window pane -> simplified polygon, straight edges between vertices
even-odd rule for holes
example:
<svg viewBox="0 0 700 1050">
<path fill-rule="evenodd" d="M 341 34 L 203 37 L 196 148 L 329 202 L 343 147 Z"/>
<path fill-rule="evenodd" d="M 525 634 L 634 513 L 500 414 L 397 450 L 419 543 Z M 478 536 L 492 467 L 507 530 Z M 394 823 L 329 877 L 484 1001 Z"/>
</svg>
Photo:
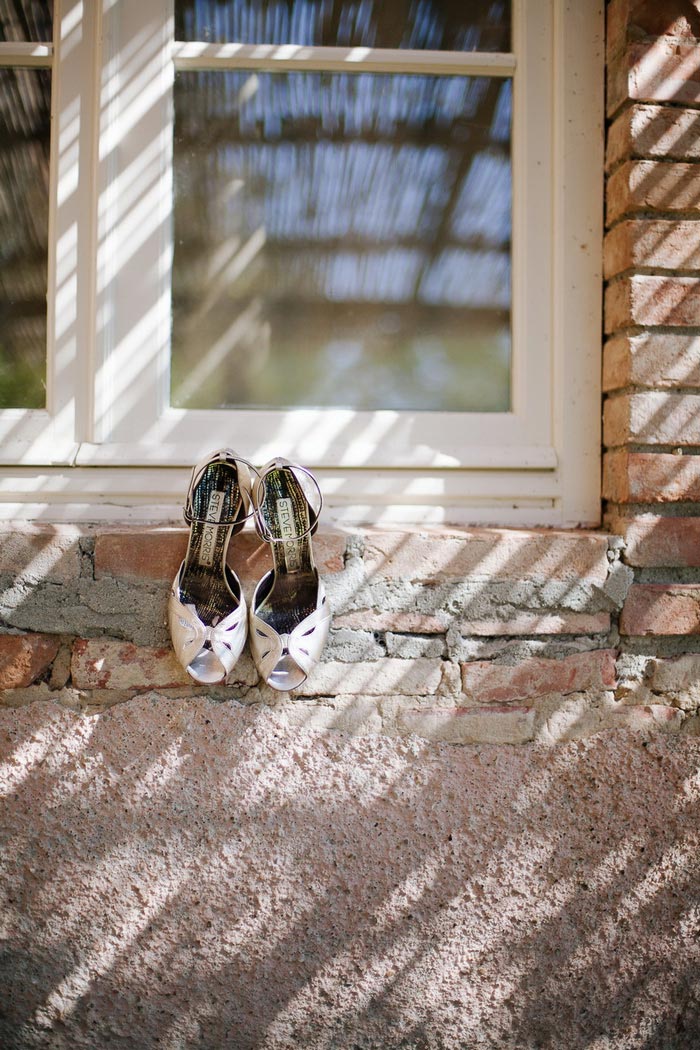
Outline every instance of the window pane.
<svg viewBox="0 0 700 1050">
<path fill-rule="evenodd" d="M 299 0 L 176 0 L 176 38 L 185 41 L 225 42 L 333 46 L 504 52 L 510 51 L 510 0 L 454 0 L 438 3 L 433 0 Z"/>
<path fill-rule="evenodd" d="M 256 74 L 240 73 L 183 73 L 176 76 L 175 201 L 175 253 L 173 287 L 173 404 L 188 407 L 301 406 L 479 411 L 507 411 L 510 397 L 510 82 L 487 78 L 315 73 Z"/>
<path fill-rule="evenodd" d="M 47 249 L 49 179 L 50 73 L 44 70 L 0 69 L 0 407 L 43 407 L 45 403 L 46 342 Z"/>
<path fill-rule="evenodd" d="M 53 12 L 53 0 L 0 0 L 0 41 L 9 42 L 50 42 L 52 38 Z"/>
</svg>

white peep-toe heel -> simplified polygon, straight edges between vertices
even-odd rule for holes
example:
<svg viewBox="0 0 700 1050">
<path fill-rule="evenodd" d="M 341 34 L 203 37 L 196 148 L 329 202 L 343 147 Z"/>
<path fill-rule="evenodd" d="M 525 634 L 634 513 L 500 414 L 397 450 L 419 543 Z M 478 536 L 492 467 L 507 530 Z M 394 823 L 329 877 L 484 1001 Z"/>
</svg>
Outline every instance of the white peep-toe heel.
<svg viewBox="0 0 700 1050">
<path fill-rule="evenodd" d="M 311 538 L 317 527 L 323 498 L 318 483 L 309 471 L 278 457 L 262 468 L 253 490 L 255 522 L 259 535 L 271 545 L 274 568 L 259 581 L 253 597 L 250 618 L 250 644 L 255 663 L 264 681 L 275 690 L 288 691 L 300 688 L 318 660 L 328 637 L 331 615 L 324 587 L 314 563 Z"/>
<path fill-rule="evenodd" d="M 250 509 L 251 482 L 248 463 L 230 449 L 220 449 L 198 463 L 193 469 L 184 511 L 185 520 L 190 524 L 190 537 L 186 556 L 174 580 L 168 605 L 169 626 L 175 654 L 189 675 L 200 684 L 215 684 L 225 681 L 241 654 L 247 638 L 247 606 L 238 577 L 226 562 L 231 535 L 241 530 L 252 513 Z"/>
</svg>

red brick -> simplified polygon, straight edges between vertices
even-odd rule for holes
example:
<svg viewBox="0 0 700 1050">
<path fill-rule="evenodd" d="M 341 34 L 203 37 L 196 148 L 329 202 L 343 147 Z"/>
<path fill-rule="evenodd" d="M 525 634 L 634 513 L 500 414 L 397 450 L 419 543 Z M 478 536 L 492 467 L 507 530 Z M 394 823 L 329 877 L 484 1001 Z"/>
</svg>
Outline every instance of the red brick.
<svg viewBox="0 0 700 1050">
<path fill-rule="evenodd" d="M 606 191 L 606 214 L 609 225 L 623 216 L 641 212 L 659 211 L 668 212 L 694 212 L 700 210 L 700 181 L 697 164 L 660 162 L 651 160 L 631 160 L 622 165 L 608 180 Z M 643 265 L 662 265 L 652 263 Z"/>
<path fill-rule="evenodd" d="M 700 279 L 693 277 L 665 277 L 649 275 L 630 275 L 610 282 L 605 293 L 605 331 L 609 334 L 621 329 L 636 325 L 647 326 L 665 325 L 670 326 L 696 326 L 700 315 Z"/>
<path fill-rule="evenodd" d="M 609 447 L 629 443 L 637 443 L 684 446 L 694 446 L 700 444 L 700 395 L 646 392 L 609 398 L 604 407 L 604 441 Z"/>
<path fill-rule="evenodd" d="M 108 576 L 137 579 L 172 581 L 183 558 L 187 545 L 187 531 L 180 528 L 165 528 L 143 529 L 138 527 L 98 533 L 95 539 L 95 577 L 99 579 Z"/>
<path fill-rule="evenodd" d="M 460 619 L 447 613 L 430 615 L 408 612 L 382 612 L 369 609 L 342 614 L 334 617 L 334 626 L 375 631 L 390 631 L 410 633 L 433 634 L 444 633 L 453 623 L 463 635 L 486 636 L 518 636 L 595 634 L 606 633 L 610 630 L 610 616 L 606 613 L 585 613 L 565 611 L 556 612 L 544 611 L 524 611 L 516 613 L 509 618 Z"/>
<path fill-rule="evenodd" d="M 675 732 L 679 731 L 683 722 L 683 713 L 677 709 L 660 703 L 643 705 L 626 705 L 610 710 L 601 711 L 599 715 L 601 729 L 625 727 L 638 730 L 658 729 L 669 732 Z M 592 712 L 594 718 L 597 712 Z"/>
<path fill-rule="evenodd" d="M 480 703 L 502 703 L 529 699 L 549 694 L 566 694 L 588 690 L 613 689 L 616 684 L 615 662 L 616 654 L 614 650 L 594 650 L 589 652 L 577 653 L 562 659 L 526 659 L 513 666 L 497 664 L 487 660 L 462 664 L 462 682 L 465 695 Z"/>
<path fill-rule="evenodd" d="M 604 390 L 609 391 L 632 385 L 663 389 L 678 387 L 700 386 L 700 336 L 681 333 L 668 333 L 646 332 L 634 335 L 624 332 L 616 335 L 605 344 L 604 353 L 603 384 Z"/>
<path fill-rule="evenodd" d="M 626 44 L 629 39 L 638 39 L 643 36 L 652 37 L 665 35 L 692 42 L 698 34 L 698 0 L 616 0 L 612 0 L 607 9 L 606 30 L 608 53 L 613 54 Z"/>
<path fill-rule="evenodd" d="M 700 0 L 634 0 L 628 0 L 628 20 L 629 32 L 635 35 L 644 34 L 651 37 L 666 35 L 678 39 L 684 39 L 692 44 L 700 35 Z"/>
<path fill-rule="evenodd" d="M 644 732 L 655 731 L 674 733 L 679 731 L 683 722 L 683 713 L 679 710 L 660 704 L 610 705 L 603 703 L 577 712 L 573 716 L 563 707 L 549 716 L 542 732 L 541 738 L 551 743 L 586 738 L 603 731 L 626 728 Z"/>
<path fill-rule="evenodd" d="M 471 578 L 493 578 L 513 580 L 577 580 L 603 585 L 607 575 L 607 546 L 604 538 L 599 534 L 538 529 L 473 529 L 429 531 L 404 529 L 400 531 L 368 532 L 365 538 L 364 568 L 369 577 L 434 582 L 444 580 Z"/>
<path fill-rule="evenodd" d="M 683 456 L 665 453 L 631 453 L 621 451 L 606 454 L 604 458 L 603 498 L 622 503 L 657 503 L 700 500 L 700 457 L 692 455 Z"/>
<path fill-rule="evenodd" d="M 611 0 L 607 7 L 606 14 L 606 50 L 608 60 L 624 48 L 627 42 L 627 31 L 629 15 L 629 0 Z"/>
<path fill-rule="evenodd" d="M 619 502 L 630 502 L 629 464 L 630 454 L 624 450 L 617 450 L 612 452 L 606 452 L 603 457 L 602 490 L 603 499 Z"/>
<path fill-rule="evenodd" d="M 171 648 L 140 647 L 128 642 L 100 639 L 85 640 L 77 639 L 73 645 L 71 664 L 72 685 L 79 689 L 142 689 L 176 687 L 194 683 L 177 661 Z"/>
<path fill-rule="evenodd" d="M 444 633 L 450 625 L 451 621 L 449 614 L 437 614 L 433 615 L 410 612 L 382 611 L 370 609 L 334 615 L 333 626 L 337 628 L 344 627 L 354 629 L 373 631 L 389 631 L 401 633 L 436 634 Z"/>
<path fill-rule="evenodd" d="M 297 695 L 318 696 L 353 695 L 365 696 L 376 695 L 450 695 L 459 693 L 459 675 L 456 665 L 434 658 L 415 658 L 410 660 L 398 658 L 386 657 L 378 660 L 349 662 L 322 661 L 314 668 L 306 682 L 297 690 Z"/>
<path fill-rule="evenodd" d="M 145 528 L 140 526 L 99 532 L 95 541 L 95 575 L 98 579 L 107 576 L 172 582 L 186 552 L 189 532 L 186 528 Z M 246 585 L 254 584 L 272 566 L 269 545 L 263 542 L 254 531 L 246 529 L 232 538 L 229 550 L 229 562 Z M 326 574 L 341 571 L 346 540 L 344 534 L 328 531 L 318 533 L 313 540 L 314 556 L 320 571 Z"/>
<path fill-rule="evenodd" d="M 610 524 L 611 529 L 624 537 L 626 545 L 625 560 L 631 565 L 639 567 L 667 566 L 672 567 L 700 567 L 700 518 L 684 517 L 680 518 L 662 517 L 654 515 L 641 515 L 632 519 L 616 518 Z"/>
<path fill-rule="evenodd" d="M 676 42 L 665 37 L 656 40 L 631 43 L 610 57 L 608 64 L 608 115 L 612 116 L 629 99 L 639 101 L 670 101 L 688 104 L 700 102 L 700 49 L 694 44 Z"/>
<path fill-rule="evenodd" d="M 629 336 L 625 333 L 619 333 L 606 342 L 603 349 L 603 372 L 602 383 L 604 393 L 626 387 L 631 384 L 631 361 Z"/>
<path fill-rule="evenodd" d="M 56 636 L 41 634 L 26 634 L 22 635 L 0 635 L 0 689 L 24 688 L 30 685 L 50 667 L 58 652 L 60 641 Z"/>
<path fill-rule="evenodd" d="M 696 697 L 700 692 L 700 654 L 684 654 L 680 657 L 655 661 L 652 666 L 648 684 L 650 689 L 658 693 L 679 693 Z"/>
<path fill-rule="evenodd" d="M 657 635 L 663 636 L 700 634 L 700 584 L 635 584 L 629 590 L 620 619 L 620 633 L 629 636 Z"/>
<path fill-rule="evenodd" d="M 629 158 L 657 158 L 667 161 L 672 160 L 687 161 L 700 160 L 700 112 L 696 110 L 637 103 L 625 110 L 613 123 L 608 131 L 606 165 L 610 171 L 619 163 Z"/>
<path fill-rule="evenodd" d="M 644 267 L 665 270 L 695 270 L 700 268 L 700 225 L 696 220 L 655 219 L 626 219 L 617 225 L 606 235 L 604 245 L 604 276 L 609 279 L 626 270 Z"/>
<path fill-rule="evenodd" d="M 532 611 L 521 611 L 506 619 L 456 620 L 457 625 L 464 636 L 517 636 L 596 634 L 607 633 L 610 628 L 610 616 L 606 613 L 595 613 Z"/>
<path fill-rule="evenodd" d="M 605 445 L 610 446 L 622 445 L 630 439 L 630 401 L 628 396 L 609 399 L 604 403 L 604 411 L 603 440 Z"/>
</svg>

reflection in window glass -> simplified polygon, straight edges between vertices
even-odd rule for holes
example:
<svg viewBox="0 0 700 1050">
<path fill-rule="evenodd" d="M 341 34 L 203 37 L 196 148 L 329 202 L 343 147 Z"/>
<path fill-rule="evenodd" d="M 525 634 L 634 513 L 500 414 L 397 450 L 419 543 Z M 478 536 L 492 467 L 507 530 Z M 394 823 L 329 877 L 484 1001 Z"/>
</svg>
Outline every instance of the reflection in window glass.
<svg viewBox="0 0 700 1050">
<path fill-rule="evenodd" d="M 53 0 L 0 0 L 0 42 L 50 42 L 52 38 L 53 12 Z"/>
<path fill-rule="evenodd" d="M 510 82 L 487 78 L 311 73 L 265 74 L 237 73 L 179 73 L 176 79 L 175 210 L 172 400 L 177 407 L 311 406 L 504 412 L 510 402 Z"/>
<path fill-rule="evenodd" d="M 44 70 L 4 69 L 0 71 L 0 407 L 43 407 L 45 403 L 47 256 L 49 181 L 50 73 Z"/>
<path fill-rule="evenodd" d="M 176 38 L 183 41 L 233 42 L 251 44 L 288 44 L 326 46 L 505 52 L 510 51 L 510 3 L 506 0 L 451 0 L 439 3 L 432 0 L 261 0 L 175 0 Z"/>
</svg>

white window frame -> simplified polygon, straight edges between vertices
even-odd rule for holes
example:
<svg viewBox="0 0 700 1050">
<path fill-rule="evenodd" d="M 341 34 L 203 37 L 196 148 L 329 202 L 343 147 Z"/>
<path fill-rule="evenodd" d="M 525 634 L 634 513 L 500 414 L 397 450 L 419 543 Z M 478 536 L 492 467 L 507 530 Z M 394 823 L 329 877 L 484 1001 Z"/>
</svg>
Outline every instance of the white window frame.
<svg viewBox="0 0 700 1050">
<path fill-rule="evenodd" d="M 396 51 L 278 46 L 181 44 L 174 41 L 172 0 L 56 1 L 54 45 L 0 45 L 0 64 L 46 66 L 53 70 L 47 385 L 47 409 L 0 411 L 0 462 L 9 465 L 0 484 L 0 516 L 170 518 L 176 515 L 190 464 L 220 443 L 230 445 L 257 463 L 281 453 L 317 471 L 332 516 L 340 521 L 410 521 L 558 525 L 597 524 L 599 512 L 600 327 L 603 166 L 603 4 L 564 5 L 563 0 L 513 0 L 513 52 L 508 54 Z M 172 257 L 172 89 L 175 69 L 326 70 L 513 76 L 512 411 L 505 413 L 367 412 L 303 409 L 273 412 L 175 409 L 169 406 L 170 280 Z"/>
</svg>

